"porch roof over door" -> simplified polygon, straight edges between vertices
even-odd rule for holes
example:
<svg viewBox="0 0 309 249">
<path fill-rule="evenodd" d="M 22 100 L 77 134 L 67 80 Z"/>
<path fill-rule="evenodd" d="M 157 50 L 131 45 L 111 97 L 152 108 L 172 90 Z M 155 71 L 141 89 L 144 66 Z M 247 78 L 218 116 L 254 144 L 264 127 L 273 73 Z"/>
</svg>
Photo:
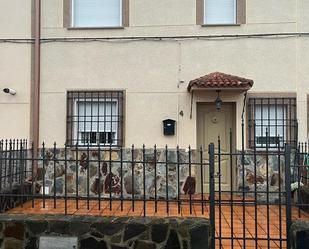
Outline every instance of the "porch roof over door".
<svg viewBox="0 0 309 249">
<path fill-rule="evenodd" d="M 204 89 L 217 90 L 225 89 L 228 90 L 228 89 L 233 90 L 241 90 L 246 91 L 250 89 L 253 85 L 254 84 L 253 80 L 244 78 L 242 77 L 231 75 L 219 72 L 215 72 L 190 81 L 187 88 L 188 92 L 192 92 L 194 90 Z"/>
</svg>

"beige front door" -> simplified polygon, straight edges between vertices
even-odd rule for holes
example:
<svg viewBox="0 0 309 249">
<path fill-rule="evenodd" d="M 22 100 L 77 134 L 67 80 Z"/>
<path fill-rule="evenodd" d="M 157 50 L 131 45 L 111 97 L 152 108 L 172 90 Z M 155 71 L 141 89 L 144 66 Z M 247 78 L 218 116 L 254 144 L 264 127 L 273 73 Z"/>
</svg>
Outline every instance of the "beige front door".
<svg viewBox="0 0 309 249">
<path fill-rule="evenodd" d="M 235 117 L 234 116 L 235 110 L 233 103 L 223 103 L 221 110 L 217 110 L 214 103 L 202 103 L 197 105 L 197 142 L 199 147 L 202 146 L 203 148 L 203 152 L 204 162 L 208 162 L 209 155 L 208 154 L 208 146 L 211 142 L 215 144 L 215 151 L 218 152 L 218 137 L 220 137 L 221 145 L 221 153 L 229 153 L 231 144 L 230 132 L 231 130 L 233 135 L 234 124 L 233 126 Z M 234 169 L 232 161 L 230 160 L 230 156 L 222 155 L 220 160 L 221 162 L 220 166 L 221 170 L 221 190 L 226 191 L 231 191 L 231 186 L 235 184 L 235 182 L 231 182 L 231 173 L 235 179 L 235 174 L 233 174 Z M 206 167 L 206 170 L 204 170 L 202 178 L 204 182 L 199 182 L 199 186 L 203 183 L 203 188 L 205 192 L 209 192 L 209 174 L 208 167 Z M 215 156 L 215 173 L 219 173 L 219 167 L 218 156 Z M 215 180 L 216 184 L 216 188 L 218 191 L 218 185 L 219 181 L 217 177 Z"/>
</svg>

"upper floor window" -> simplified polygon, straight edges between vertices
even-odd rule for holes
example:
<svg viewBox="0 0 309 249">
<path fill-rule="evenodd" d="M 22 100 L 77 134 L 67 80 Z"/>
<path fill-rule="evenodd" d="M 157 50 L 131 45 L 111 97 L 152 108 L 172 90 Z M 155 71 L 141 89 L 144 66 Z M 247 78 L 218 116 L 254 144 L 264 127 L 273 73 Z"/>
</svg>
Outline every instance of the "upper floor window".
<svg viewBox="0 0 309 249">
<path fill-rule="evenodd" d="M 74 27 L 117 27 L 122 26 L 122 0 L 72 0 L 71 13 L 72 16 L 71 21 L 72 22 L 71 26 Z"/>
<path fill-rule="evenodd" d="M 227 25 L 244 24 L 246 21 L 246 0 L 196 0 L 196 4 L 197 14 L 196 18 L 197 20 L 197 24 L 202 25 Z"/>
<path fill-rule="evenodd" d="M 250 98 L 248 104 L 249 144 L 251 148 L 274 148 L 283 147 L 286 142 L 295 148 L 297 144 L 297 128 L 296 105 L 296 98 L 288 98 Z"/>
<path fill-rule="evenodd" d="M 67 141 L 69 145 L 88 146 L 122 146 L 123 122 L 123 93 L 116 91 L 106 91 L 102 92 L 68 92 L 68 111 L 67 120 L 68 126 L 67 135 L 68 133 Z"/>
<path fill-rule="evenodd" d="M 205 0 L 204 7 L 204 23 L 207 24 L 236 24 L 236 0 Z"/>
</svg>

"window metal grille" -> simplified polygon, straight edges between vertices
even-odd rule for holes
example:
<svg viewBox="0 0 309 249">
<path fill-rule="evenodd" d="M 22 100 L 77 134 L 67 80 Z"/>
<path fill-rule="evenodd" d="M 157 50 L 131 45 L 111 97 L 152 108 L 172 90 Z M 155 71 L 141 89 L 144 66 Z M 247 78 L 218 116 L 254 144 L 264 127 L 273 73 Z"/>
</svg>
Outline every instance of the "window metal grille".
<svg viewBox="0 0 309 249">
<path fill-rule="evenodd" d="M 296 102 L 296 98 L 250 98 L 248 102 L 248 127 L 249 147 L 259 149 L 283 147 L 286 143 L 291 145 L 292 147 L 296 148 L 297 144 L 297 123 Z"/>
<path fill-rule="evenodd" d="M 91 146 L 95 147 L 99 146 L 122 146 L 123 138 L 123 92 L 119 91 L 87 92 L 68 92 L 67 99 L 68 97 L 67 106 L 67 144 L 73 146 Z"/>
</svg>

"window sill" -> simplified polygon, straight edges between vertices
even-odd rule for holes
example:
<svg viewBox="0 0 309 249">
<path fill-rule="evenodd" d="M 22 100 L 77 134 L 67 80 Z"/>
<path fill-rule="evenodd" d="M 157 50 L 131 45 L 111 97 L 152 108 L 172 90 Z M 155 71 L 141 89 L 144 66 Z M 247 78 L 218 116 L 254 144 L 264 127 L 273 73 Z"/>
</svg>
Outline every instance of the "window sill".
<svg viewBox="0 0 309 249">
<path fill-rule="evenodd" d="M 99 149 L 99 147 L 98 146 L 88 147 L 90 148 L 83 146 L 77 146 L 79 147 L 73 146 L 67 146 L 68 149 L 72 151 L 80 151 L 85 152 L 90 151 L 88 152 L 96 151 L 96 153 Z M 102 152 L 107 151 L 112 151 L 110 152 L 116 151 L 120 151 L 122 147 L 123 148 L 125 147 L 117 146 L 113 146 L 111 147 L 100 147 L 100 151 Z"/>
<path fill-rule="evenodd" d="M 203 24 L 200 26 L 205 27 L 226 27 L 226 26 L 230 27 L 241 26 L 241 24 Z"/>
<path fill-rule="evenodd" d="M 123 26 L 114 26 L 106 27 L 102 26 L 104 27 L 69 27 L 66 29 L 71 30 L 101 30 L 108 29 L 106 30 L 111 29 L 125 29 L 125 27 Z"/>
</svg>

